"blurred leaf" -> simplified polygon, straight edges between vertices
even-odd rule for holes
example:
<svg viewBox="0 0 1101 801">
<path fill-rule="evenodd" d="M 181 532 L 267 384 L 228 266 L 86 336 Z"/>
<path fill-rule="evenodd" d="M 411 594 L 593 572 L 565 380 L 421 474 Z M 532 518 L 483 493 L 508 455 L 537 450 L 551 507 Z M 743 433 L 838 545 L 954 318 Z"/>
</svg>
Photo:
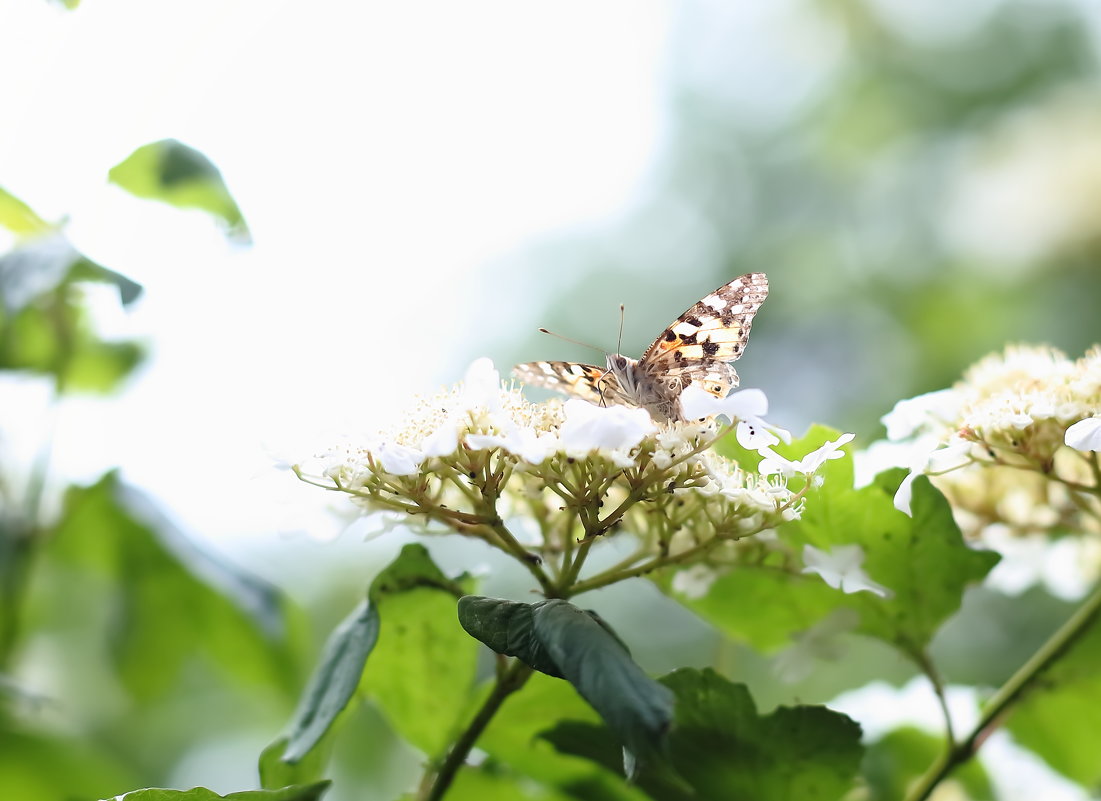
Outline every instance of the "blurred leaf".
<svg viewBox="0 0 1101 801">
<path fill-rule="evenodd" d="M 113 793 L 120 787 L 131 786 L 135 779 L 127 769 L 120 765 L 111 748 L 90 738 L 74 739 L 59 737 L 48 738 L 44 736 L 14 731 L 7 722 L 0 722 L 0 798 L 22 801 L 55 801 L 59 799 L 85 799 Z"/>
<path fill-rule="evenodd" d="M 234 801 L 319 801 L 331 782 L 325 781 L 307 785 L 299 785 L 286 787 L 275 790 L 258 790 L 234 792 L 224 796 L 202 787 L 197 787 L 186 790 L 177 790 L 154 788 L 133 791 L 117 797 L 126 801 L 216 801 L 223 799 Z"/>
<path fill-rule="evenodd" d="M 28 235 L 47 232 L 51 229 L 51 225 L 37 215 L 28 205 L 0 187 L 0 225 L 19 235 Z"/>
<path fill-rule="evenodd" d="M 944 740 L 912 727 L 904 727 L 891 732 L 870 746 L 865 756 L 862 773 L 870 791 L 869 801 L 893 801 L 905 797 L 910 784 L 924 773 L 944 752 L 946 745 Z M 946 796 L 953 797 L 953 791 L 962 790 L 969 801 L 995 801 L 996 797 L 981 762 L 973 759 L 957 769 L 942 784 Z"/>
<path fill-rule="evenodd" d="M 616 751 L 617 762 L 613 770 L 604 770 L 586 759 L 555 751 L 540 734 L 560 720 L 597 723 L 599 719 L 593 709 L 578 694 L 571 685 L 540 673 L 532 675 L 521 692 L 514 694 L 495 716 L 478 742 L 478 747 L 517 772 L 539 781 L 557 786 L 577 798 L 587 801 L 640 801 L 646 797 L 638 788 L 629 786 L 622 778 L 622 749 L 611 736 L 606 737 Z"/>
<path fill-rule="evenodd" d="M 241 212 L 225 184 L 220 172 L 204 154 L 175 140 L 166 139 L 140 147 L 109 172 L 109 180 L 138 197 L 157 200 L 182 208 L 192 208 L 206 211 L 222 221 L 230 238 L 245 243 L 250 242 L 250 233 Z"/>
<path fill-rule="evenodd" d="M 125 507 L 124 499 L 133 492 L 122 490 L 116 474 L 110 473 L 93 486 L 69 489 L 49 550 L 51 556 L 77 570 L 98 572 L 108 581 L 113 619 L 109 640 L 120 675 L 129 690 L 140 699 L 147 700 L 165 693 L 178 681 L 180 672 L 201 652 L 228 673 L 248 682 L 262 682 L 284 688 L 295 685 L 296 661 L 284 636 L 274 637 L 263 633 L 270 624 L 266 613 L 257 618 L 250 616 L 256 609 L 244 609 L 192 573 L 163 541 L 160 535 Z M 180 531 L 167 534 L 179 549 Z"/>
<path fill-rule="evenodd" d="M 294 763 L 284 760 L 284 753 L 288 750 L 289 738 L 285 736 L 277 739 L 263 750 L 259 759 L 258 766 L 261 788 L 269 790 L 294 785 L 309 784 L 323 779 L 331 748 L 322 747 L 313 749 L 304 757 Z"/>
<path fill-rule="evenodd" d="M 676 696 L 676 719 L 668 737 L 666 751 L 672 766 L 691 790 L 685 789 L 644 770 L 638 780 L 652 798 L 662 801 L 681 801 L 688 798 L 721 799 L 725 801 L 831 801 L 851 791 L 862 754 L 860 726 L 844 715 L 819 706 L 782 707 L 760 717 L 745 686 L 729 682 L 711 670 L 679 669 L 661 680 Z M 570 725 L 548 734 L 559 748 L 605 762 L 611 758 L 604 737 Z"/>
<path fill-rule="evenodd" d="M 320 659 L 320 663 L 311 677 L 292 721 L 285 751 L 282 756 L 283 761 L 293 763 L 299 761 L 318 743 L 353 696 L 359 684 L 368 657 L 378 638 L 379 630 L 379 615 L 375 606 L 365 599 L 330 635 Z M 262 776 L 264 762 L 260 763 Z M 270 786 L 266 778 L 263 785 Z"/>
<path fill-rule="evenodd" d="M 546 674 L 565 678 L 596 709 L 620 741 L 640 761 L 659 748 L 672 718 L 673 697 L 666 688 L 649 678 L 633 660 L 621 640 L 597 616 L 558 599 L 532 604 L 468 597 L 459 602 L 459 616 L 464 628 L 472 635 L 496 650 L 494 643 L 509 650 L 500 652 L 517 657 L 533 667 L 544 665 Z"/>
<path fill-rule="evenodd" d="M 97 336 L 85 302 L 82 285 L 90 282 L 115 285 L 125 306 L 141 294 L 141 286 L 125 277 L 91 261 L 75 250 L 64 236 L 59 234 L 30 240 L 0 259 L 0 369 L 26 370 L 53 375 L 59 391 L 110 392 L 141 362 L 144 351 L 137 343 L 105 341 Z"/>
<path fill-rule="evenodd" d="M 477 769 L 467 766 L 460 771 L 446 794 L 447 801 L 574 801 L 577 797 L 561 793 L 550 788 L 535 786 L 529 781 L 519 778 L 492 773 L 483 769 Z"/>
<path fill-rule="evenodd" d="M 1095 618 L 1089 630 L 1056 662 L 1044 673 L 1023 699 L 1010 711 L 1008 728 L 1020 744 L 1036 752 L 1055 770 L 1086 787 L 1101 787 L 1101 730 L 1098 726 L 1097 710 L 1101 710 L 1101 623 Z"/>
<path fill-rule="evenodd" d="M 961 611 L 941 628 L 932 644 L 931 654 L 946 683 L 986 686 L 999 686 L 1009 679 L 1073 612 L 1076 605 L 1052 596 L 1038 585 L 1018 595 L 1010 596 L 980 585 L 967 591 Z"/>
<path fill-rule="evenodd" d="M 381 621 L 378 641 L 367 664 L 361 687 L 379 706 L 395 730 L 424 753 L 435 757 L 449 744 L 466 711 L 475 676 L 478 649 L 454 619 L 456 599 L 468 590 L 469 579 L 451 580 L 437 568 L 423 544 L 406 544 L 397 559 L 376 577 L 369 591 L 369 600 L 377 609 Z"/>
</svg>

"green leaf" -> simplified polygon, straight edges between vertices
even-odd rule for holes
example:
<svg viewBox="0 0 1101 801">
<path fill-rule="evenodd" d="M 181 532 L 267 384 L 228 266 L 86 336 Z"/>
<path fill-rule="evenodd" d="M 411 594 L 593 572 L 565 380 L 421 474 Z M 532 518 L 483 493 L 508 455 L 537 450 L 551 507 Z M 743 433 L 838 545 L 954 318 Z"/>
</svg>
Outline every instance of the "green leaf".
<svg viewBox="0 0 1101 801">
<path fill-rule="evenodd" d="M 791 645 L 793 634 L 811 628 L 841 603 L 837 593 L 820 579 L 791 572 L 770 560 L 761 564 L 734 567 L 716 579 L 703 598 L 687 598 L 671 590 L 672 575 L 658 577 L 658 584 L 683 604 L 732 638 L 746 642 L 763 653 L 769 653 Z"/>
<path fill-rule="evenodd" d="M 912 727 L 904 727 L 893 731 L 870 746 L 864 760 L 862 772 L 870 792 L 869 801 L 894 801 L 905 797 L 907 790 L 914 780 L 921 776 L 944 753 L 945 743 L 943 737 L 937 737 Z M 953 771 L 950 777 L 941 782 L 946 796 L 953 797 L 952 785 L 958 785 L 965 795 L 955 794 L 970 801 L 995 801 L 995 795 L 985 771 L 979 761 L 973 759 Z"/>
<path fill-rule="evenodd" d="M 669 734 L 666 751 L 671 765 L 686 787 L 669 781 L 669 776 L 643 772 L 638 781 L 657 801 L 681 801 L 688 798 L 719 799 L 726 801 L 832 801 L 851 791 L 863 752 L 860 726 L 846 716 L 819 706 L 781 707 L 761 717 L 744 685 L 731 683 L 711 670 L 680 669 L 661 679 L 676 697 L 676 720 Z M 556 745 L 607 763 L 606 737 L 571 726 L 552 734 Z"/>
<path fill-rule="evenodd" d="M 564 677 L 535 634 L 534 617 L 535 605 L 474 596 L 465 596 L 459 600 L 458 609 L 460 623 L 466 631 L 499 654 L 517 657 L 536 670 L 556 678 Z"/>
<path fill-rule="evenodd" d="M 764 717 L 759 715 L 746 687 L 732 683 L 709 669 L 702 671 L 680 669 L 662 679 L 677 697 L 677 718 L 669 746 L 672 764 L 702 798 L 722 798 L 731 801 L 789 801 L 829 801 L 845 795 L 851 789 L 863 752 L 860 726 L 844 715 L 820 706 L 779 707 Z"/>
<path fill-rule="evenodd" d="M 1023 699 L 1010 712 L 1008 728 L 1020 744 L 1036 752 L 1056 771 L 1086 787 L 1101 786 L 1101 733 L 1097 724 L 1097 710 L 1101 710 L 1101 623 L 1096 618 L 1090 628 L 1068 651 L 1043 674 Z"/>
<path fill-rule="evenodd" d="M 206 658 L 246 684 L 264 683 L 286 689 L 296 685 L 296 659 L 286 632 L 287 615 L 275 590 L 240 572 L 236 588 L 225 580 L 225 564 L 217 572 L 182 532 L 170 529 L 164 520 L 149 523 L 150 510 L 135 501 L 136 491 L 122 485 L 112 472 L 90 487 L 70 489 L 66 495 L 62 517 L 53 533 L 48 552 L 58 569 L 69 568 L 56 579 L 61 584 L 53 590 L 40 588 L 41 603 L 56 604 L 52 619 L 63 620 L 71 627 L 82 610 L 73 597 L 74 574 L 101 575 L 109 598 L 86 611 L 90 616 L 103 607 L 110 613 L 108 642 L 120 676 L 126 687 L 142 702 L 162 696 L 176 685 L 185 669 Z"/>
<path fill-rule="evenodd" d="M 137 343 L 105 341 L 97 335 L 81 287 L 88 282 L 110 284 L 116 287 L 124 304 L 132 303 L 141 293 L 140 285 L 84 257 L 60 234 L 31 239 L 0 258 L 0 368 L 52 374 L 60 391 L 109 392 L 141 362 L 144 351 Z"/>
<path fill-rule="evenodd" d="M 446 794 L 447 801 L 572 801 L 577 797 L 564 794 L 550 788 L 533 786 L 531 782 L 515 777 L 490 772 L 484 769 L 474 769 L 466 766 L 458 774 Z"/>
<path fill-rule="evenodd" d="M 494 717 L 478 742 L 478 747 L 515 771 L 543 783 L 559 787 L 580 799 L 592 799 L 602 801 L 641 801 L 646 797 L 638 788 L 629 786 L 622 778 L 622 749 L 611 735 L 606 737 L 616 751 L 618 761 L 613 770 L 604 770 L 588 760 L 555 750 L 539 735 L 556 721 L 565 720 L 597 723 L 599 719 L 594 710 L 578 694 L 570 684 L 540 673 L 534 673 L 521 691 L 513 695 Z"/>
<path fill-rule="evenodd" d="M 550 675 L 564 677 L 592 705 L 631 754 L 642 760 L 658 749 L 672 719 L 673 697 L 667 689 L 647 676 L 633 660 L 620 639 L 596 616 L 559 599 L 530 604 L 479 598 L 463 598 L 459 606 L 460 621 L 470 634 L 493 648 L 495 643 L 510 650 L 497 652 L 516 656 L 526 663 Z M 502 610 L 496 614 L 490 609 L 495 602 Z"/>
<path fill-rule="evenodd" d="M 109 171 L 109 180 L 138 197 L 161 201 L 180 208 L 191 208 L 203 210 L 217 217 L 224 225 L 230 238 L 246 243 L 250 241 L 250 234 L 242 214 L 215 165 L 202 153 L 175 140 L 166 139 L 140 147 L 122 162 Z"/>
<path fill-rule="evenodd" d="M 197 787 L 186 790 L 177 790 L 157 788 L 142 789 L 126 793 L 117 797 L 126 801 L 217 801 L 224 799 L 231 801 L 319 801 L 331 782 L 324 781 L 307 785 L 296 785 L 273 790 L 258 790 L 234 792 L 227 795 L 220 795 L 206 788 Z"/>
<path fill-rule="evenodd" d="M 808 629 L 844 603 L 843 597 L 817 577 L 801 574 L 801 563 L 780 552 L 765 552 L 723 572 L 701 598 L 690 598 L 672 589 L 673 570 L 652 577 L 659 587 L 732 638 L 743 641 L 766 654 L 791 645 L 794 634 Z M 842 458 L 828 461 L 819 472 L 824 477 L 824 487 L 811 493 L 810 506 L 824 493 L 851 492 L 853 471 L 851 454 Z M 779 444 L 773 449 L 785 458 L 798 459 L 840 436 L 842 432 L 815 424 L 799 439 L 789 444 Z M 733 437 L 727 437 L 718 446 L 723 455 L 736 460 L 744 469 L 755 470 L 761 458 L 757 453 L 744 450 Z"/>
<path fill-rule="evenodd" d="M 51 229 L 51 225 L 37 215 L 28 205 L 0 187 L 0 225 L 18 235 L 30 235 L 44 233 Z"/>
<path fill-rule="evenodd" d="M 309 784 L 321 780 L 324 775 L 331 749 L 324 747 L 315 747 L 304 757 L 294 763 L 284 760 L 284 753 L 288 750 L 289 738 L 283 735 L 264 749 L 260 756 L 258 765 L 261 788 L 266 789 L 277 789 L 291 785 Z"/>
<path fill-rule="evenodd" d="M 130 786 L 140 780 L 124 763 L 125 758 L 117 749 L 97 738 L 55 735 L 51 737 L 25 732 L 6 715 L 1 715 L 0 724 L 0 798 L 24 801 L 54 801 L 58 799 L 87 799 L 117 792 L 116 788 Z"/>
<path fill-rule="evenodd" d="M 292 763 L 299 761 L 316 746 L 355 693 L 369 655 L 377 642 L 379 631 L 379 614 L 375 606 L 365 600 L 331 634 L 323 651 L 320 662 L 309 682 L 291 724 L 283 760 Z"/>
<path fill-rule="evenodd" d="M 861 614 L 860 631 L 895 645 L 911 657 L 920 656 L 942 623 L 959 609 L 965 588 L 983 578 L 999 560 L 997 553 L 972 550 L 965 543 L 946 499 L 925 477 L 919 477 L 913 484 L 912 518 L 893 508 L 893 495 L 906 471 L 892 470 L 880 475 L 875 484 L 857 490 L 828 483 L 809 498 L 803 517 L 783 527 L 779 536 L 796 547 L 808 544 L 827 551 L 835 546 L 859 544 L 866 556 L 862 567 L 868 576 L 893 592 L 887 599 L 866 591 L 848 594 L 835 591 L 846 605 Z"/>
<path fill-rule="evenodd" d="M 427 755 L 437 756 L 448 746 L 464 718 L 475 679 L 478 648 L 463 631 L 455 619 L 455 600 L 469 589 L 470 579 L 451 580 L 437 568 L 424 546 L 416 543 L 404 546 L 399 557 L 374 580 L 368 595 L 381 620 L 378 642 L 368 662 L 361 687 L 376 702 L 396 731 Z"/>
</svg>

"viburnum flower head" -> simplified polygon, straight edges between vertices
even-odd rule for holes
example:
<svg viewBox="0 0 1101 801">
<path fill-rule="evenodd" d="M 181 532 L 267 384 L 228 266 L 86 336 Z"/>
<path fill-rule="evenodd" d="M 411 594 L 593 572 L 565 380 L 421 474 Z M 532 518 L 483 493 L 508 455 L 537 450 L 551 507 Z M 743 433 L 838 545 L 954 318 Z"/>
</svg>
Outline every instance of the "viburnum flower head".
<svg viewBox="0 0 1101 801">
<path fill-rule="evenodd" d="M 797 473 L 811 477 L 826 460 L 840 456 L 839 448 L 852 438 L 848 434 L 777 470 L 746 470 L 710 448 L 733 428 L 741 444 L 780 459 L 770 448 L 791 436 L 764 421 L 768 401 L 760 390 L 744 390 L 720 399 L 687 387 L 682 400 L 693 421 L 656 423 L 645 409 L 622 405 L 601 406 L 578 399 L 529 403 L 514 384 L 504 384 L 488 358 L 473 362 L 462 383 L 414 403 L 400 425 L 330 451 L 312 462 L 294 468 L 301 479 L 348 494 L 366 513 L 397 513 L 426 533 L 450 531 L 478 538 L 519 558 L 530 547 L 540 558 L 528 566 L 564 559 L 580 543 L 625 530 L 644 540 L 638 559 L 673 560 L 684 567 L 705 561 L 716 546 L 760 534 L 800 515 L 810 481 L 788 488 L 787 478 Z M 730 419 L 733 425 L 720 423 L 719 414 Z"/>
<path fill-rule="evenodd" d="M 974 523 L 978 528 L 994 522 L 1029 531 L 1032 525 L 1013 510 L 1037 505 L 1053 510 L 1054 517 L 1080 530 L 1091 530 L 1097 524 L 1065 487 L 1087 484 L 1093 479 L 1084 454 L 1101 450 L 1101 347 L 1094 346 L 1079 360 L 1072 360 L 1060 351 L 1046 346 L 1012 346 L 976 362 L 953 387 L 899 402 L 883 419 L 890 439 L 910 442 L 909 474 L 896 495 L 895 506 L 909 513 L 911 483 L 917 474 L 940 476 L 938 484 L 953 500 L 961 524 Z M 1018 498 L 1018 503 L 1007 503 L 1006 498 Z"/>
</svg>

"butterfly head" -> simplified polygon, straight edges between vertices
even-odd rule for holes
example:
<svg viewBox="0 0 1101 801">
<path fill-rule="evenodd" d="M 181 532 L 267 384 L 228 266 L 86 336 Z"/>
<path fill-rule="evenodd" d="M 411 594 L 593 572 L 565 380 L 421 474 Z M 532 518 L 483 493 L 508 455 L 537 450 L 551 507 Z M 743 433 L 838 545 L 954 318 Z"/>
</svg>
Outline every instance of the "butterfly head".
<svg viewBox="0 0 1101 801">
<path fill-rule="evenodd" d="M 608 372 L 612 374 L 620 386 L 628 395 L 632 394 L 637 384 L 636 368 L 638 361 L 618 353 L 606 355 L 606 363 Z"/>
</svg>

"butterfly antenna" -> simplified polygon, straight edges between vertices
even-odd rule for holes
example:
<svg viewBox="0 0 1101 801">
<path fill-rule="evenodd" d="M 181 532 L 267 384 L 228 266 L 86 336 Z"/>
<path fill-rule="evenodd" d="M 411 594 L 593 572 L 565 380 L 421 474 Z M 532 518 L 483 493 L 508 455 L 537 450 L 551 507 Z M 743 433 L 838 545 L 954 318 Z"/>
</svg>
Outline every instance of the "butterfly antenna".
<svg viewBox="0 0 1101 801">
<path fill-rule="evenodd" d="M 552 332 L 545 328 L 538 328 L 539 332 L 546 334 L 577 345 L 595 350 L 602 353 L 607 353 L 603 349 L 584 342 L 563 336 L 563 335 Z"/>
<path fill-rule="evenodd" d="M 622 338 L 624 325 L 625 311 L 625 306 L 622 302 L 620 305 L 620 322 L 617 343 L 617 353 L 622 353 Z"/>
</svg>

